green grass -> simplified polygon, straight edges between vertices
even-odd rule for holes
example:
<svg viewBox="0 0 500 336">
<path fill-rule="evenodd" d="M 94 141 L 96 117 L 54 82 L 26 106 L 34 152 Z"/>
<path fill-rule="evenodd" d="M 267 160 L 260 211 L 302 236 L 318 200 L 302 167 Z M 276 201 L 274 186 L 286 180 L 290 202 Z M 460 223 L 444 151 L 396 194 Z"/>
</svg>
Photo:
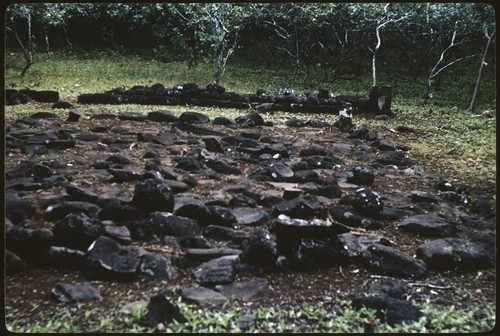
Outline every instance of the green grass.
<svg viewBox="0 0 500 336">
<path fill-rule="evenodd" d="M 391 326 L 377 318 L 374 310 L 364 308 L 357 310 L 352 309 L 349 302 L 342 302 L 337 308 L 327 308 L 321 303 L 312 304 L 305 302 L 295 307 L 269 307 L 247 308 L 239 306 L 229 308 L 205 309 L 184 303 L 179 299 L 176 303 L 187 320 L 184 324 L 174 321 L 166 326 L 165 333 L 253 333 L 257 332 L 290 333 L 312 332 L 317 333 L 364 333 L 363 319 L 368 318 L 375 321 L 377 333 L 457 333 L 490 331 L 495 325 L 495 307 L 487 307 L 483 309 L 475 307 L 467 311 L 456 310 L 454 306 L 437 307 L 429 301 L 417 305 L 424 314 L 418 321 Z M 72 309 L 64 309 L 55 313 L 46 311 L 40 313 L 36 324 L 29 325 L 22 318 L 13 320 L 7 315 L 7 327 L 9 331 L 26 333 L 73 332 L 118 332 L 123 333 L 138 332 L 153 332 L 154 328 L 147 327 L 144 322 L 147 311 L 146 306 L 139 306 L 131 312 L 120 312 L 113 318 L 100 316 L 95 310 L 87 310 L 78 304 Z M 248 321 L 247 325 L 240 324 L 242 318 Z"/>
</svg>

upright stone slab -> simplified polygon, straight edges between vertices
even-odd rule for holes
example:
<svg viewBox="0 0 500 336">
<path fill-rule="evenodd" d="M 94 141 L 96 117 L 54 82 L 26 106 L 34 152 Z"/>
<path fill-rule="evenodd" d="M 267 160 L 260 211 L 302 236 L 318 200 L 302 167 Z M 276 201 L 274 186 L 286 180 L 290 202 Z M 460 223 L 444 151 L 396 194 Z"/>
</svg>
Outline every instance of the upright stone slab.
<svg viewBox="0 0 500 336">
<path fill-rule="evenodd" d="M 369 107 L 370 111 L 378 115 L 385 114 L 389 116 L 393 115 L 393 112 L 391 111 L 392 93 L 392 87 L 387 85 L 376 85 L 371 88 L 369 95 Z"/>
</svg>

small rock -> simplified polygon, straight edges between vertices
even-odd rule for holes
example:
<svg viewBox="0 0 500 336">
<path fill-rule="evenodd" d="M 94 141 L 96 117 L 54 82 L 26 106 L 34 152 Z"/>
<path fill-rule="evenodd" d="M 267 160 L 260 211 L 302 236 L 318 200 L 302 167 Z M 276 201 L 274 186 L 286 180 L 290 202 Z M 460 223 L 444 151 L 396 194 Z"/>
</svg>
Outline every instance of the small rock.
<svg viewBox="0 0 500 336">
<path fill-rule="evenodd" d="M 71 302 L 80 301 L 101 300 L 102 298 L 98 290 L 93 287 L 89 282 L 79 282 L 81 283 L 69 284 L 61 283 L 57 283 L 52 290 L 52 294 L 61 302 L 66 303 Z"/>
</svg>

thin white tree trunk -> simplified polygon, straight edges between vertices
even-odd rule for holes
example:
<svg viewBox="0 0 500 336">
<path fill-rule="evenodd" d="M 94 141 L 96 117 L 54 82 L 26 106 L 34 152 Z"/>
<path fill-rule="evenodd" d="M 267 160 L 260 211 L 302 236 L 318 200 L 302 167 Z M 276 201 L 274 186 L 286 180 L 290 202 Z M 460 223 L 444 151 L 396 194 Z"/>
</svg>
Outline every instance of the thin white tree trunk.
<svg viewBox="0 0 500 336">
<path fill-rule="evenodd" d="M 484 65 L 486 64 L 485 60 L 492 40 L 495 33 L 495 30 L 490 36 L 488 33 L 487 28 L 485 28 L 485 35 L 487 38 L 487 43 L 485 49 L 478 72 L 478 74 L 475 87 L 471 101 L 469 108 L 472 111 L 474 108 L 477 97 L 479 90 L 480 83 L 483 71 Z"/>
</svg>

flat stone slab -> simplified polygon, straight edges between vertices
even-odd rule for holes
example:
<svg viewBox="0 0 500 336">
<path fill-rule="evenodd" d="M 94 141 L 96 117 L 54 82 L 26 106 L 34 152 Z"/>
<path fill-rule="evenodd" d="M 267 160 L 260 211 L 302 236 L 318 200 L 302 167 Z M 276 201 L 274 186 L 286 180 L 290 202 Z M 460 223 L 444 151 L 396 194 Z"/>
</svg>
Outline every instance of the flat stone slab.
<svg viewBox="0 0 500 336">
<path fill-rule="evenodd" d="M 218 292 L 204 287 L 200 287 L 196 288 L 182 288 L 181 293 L 181 297 L 186 301 L 190 302 L 194 302 L 200 305 L 221 305 L 227 302 L 229 300 L 225 296 Z"/>
<path fill-rule="evenodd" d="M 89 282 L 82 282 L 73 284 L 57 283 L 56 285 L 52 290 L 52 294 L 61 302 L 66 303 L 71 302 L 80 301 L 101 300 L 102 298 L 98 290 L 93 287 Z"/>
<path fill-rule="evenodd" d="M 199 284 L 203 286 L 210 286 L 219 284 L 230 283 L 235 280 L 235 272 L 234 263 L 238 256 L 224 256 L 208 261 L 201 265 L 193 271 L 195 277 L 195 281 Z"/>
<path fill-rule="evenodd" d="M 236 282 L 230 284 L 224 285 L 216 285 L 214 288 L 225 296 L 232 299 L 238 299 L 244 301 L 253 301 L 261 299 L 265 297 L 270 291 L 270 285 L 267 280 L 260 278 L 249 280 L 248 281 Z"/>
<path fill-rule="evenodd" d="M 452 235 L 456 232 L 456 225 L 448 220 L 442 217 L 432 214 L 423 214 L 409 217 L 403 220 L 403 222 L 396 227 L 400 229 L 409 232 L 421 234 L 430 236 L 439 237 L 448 237 Z"/>
<path fill-rule="evenodd" d="M 463 270 L 474 270 L 484 268 L 490 268 L 495 266 L 495 256 L 487 251 L 484 247 L 476 243 L 454 238 L 443 238 L 441 239 L 433 240 L 425 243 L 419 246 L 416 253 L 418 258 L 422 259 L 431 268 L 437 270 L 444 270 L 456 268 Z"/>
</svg>

